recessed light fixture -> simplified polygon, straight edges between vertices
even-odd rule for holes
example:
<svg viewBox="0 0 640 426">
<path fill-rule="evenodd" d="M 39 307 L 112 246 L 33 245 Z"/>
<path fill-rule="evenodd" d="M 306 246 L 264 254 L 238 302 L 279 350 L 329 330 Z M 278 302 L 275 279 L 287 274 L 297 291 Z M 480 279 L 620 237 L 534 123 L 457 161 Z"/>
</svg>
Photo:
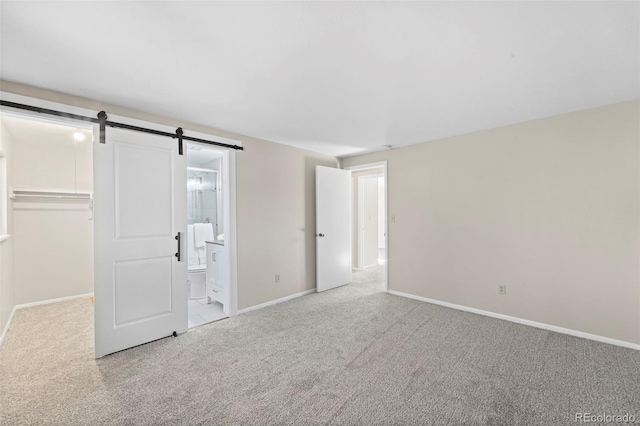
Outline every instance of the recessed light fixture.
<svg viewBox="0 0 640 426">
<path fill-rule="evenodd" d="M 79 132 L 74 132 L 73 137 L 75 141 L 81 141 L 85 140 L 85 136 L 83 133 Z"/>
</svg>

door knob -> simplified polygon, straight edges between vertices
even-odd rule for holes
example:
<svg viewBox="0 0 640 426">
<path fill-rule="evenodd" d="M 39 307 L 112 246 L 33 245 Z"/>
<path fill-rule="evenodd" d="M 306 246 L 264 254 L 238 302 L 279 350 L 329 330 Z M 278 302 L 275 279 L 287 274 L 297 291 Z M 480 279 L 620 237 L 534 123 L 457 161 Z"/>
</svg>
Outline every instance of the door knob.
<svg viewBox="0 0 640 426">
<path fill-rule="evenodd" d="M 315 234 L 319 237 L 324 237 L 325 235 L 321 233 L 317 234 Z"/>
</svg>

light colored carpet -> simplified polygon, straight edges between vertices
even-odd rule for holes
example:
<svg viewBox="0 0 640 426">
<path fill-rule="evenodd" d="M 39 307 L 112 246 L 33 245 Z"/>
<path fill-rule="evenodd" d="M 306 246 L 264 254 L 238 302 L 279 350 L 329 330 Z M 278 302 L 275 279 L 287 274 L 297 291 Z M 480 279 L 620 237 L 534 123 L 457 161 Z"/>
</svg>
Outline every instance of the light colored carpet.
<svg viewBox="0 0 640 426">
<path fill-rule="evenodd" d="M 355 425 L 527 424 L 538 425 L 574 424 L 575 412 L 619 414 L 630 412 L 640 418 L 640 352 L 589 341 L 381 293 L 379 269 L 360 273 L 351 285 L 199 327 L 176 338 L 168 338 L 99 359 L 93 360 L 93 307 L 87 299 L 19 310 L 0 353 L 0 424 L 5 425 L 102 425 L 303 425 L 310 424 Z"/>
</svg>

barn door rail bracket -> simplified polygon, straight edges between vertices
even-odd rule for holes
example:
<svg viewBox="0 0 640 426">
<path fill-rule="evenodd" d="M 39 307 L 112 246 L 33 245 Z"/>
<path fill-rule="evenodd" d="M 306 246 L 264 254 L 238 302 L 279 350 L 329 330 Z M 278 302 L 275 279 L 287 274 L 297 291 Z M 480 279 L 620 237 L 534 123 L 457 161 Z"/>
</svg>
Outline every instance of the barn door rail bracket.
<svg viewBox="0 0 640 426">
<path fill-rule="evenodd" d="M 148 128 L 110 121 L 105 111 L 100 111 L 96 118 L 44 108 L 8 101 L 0 100 L 0 106 L 10 108 L 23 110 L 75 120 L 99 124 L 100 128 L 100 143 L 106 143 L 106 127 L 118 128 L 128 130 L 168 137 L 178 139 L 179 149 L 179 154 L 183 156 L 183 140 L 197 142 L 237 150 L 243 150 L 242 146 L 223 143 L 184 135 L 182 127 L 178 128 L 175 133 L 171 133 L 149 128 Z"/>
</svg>

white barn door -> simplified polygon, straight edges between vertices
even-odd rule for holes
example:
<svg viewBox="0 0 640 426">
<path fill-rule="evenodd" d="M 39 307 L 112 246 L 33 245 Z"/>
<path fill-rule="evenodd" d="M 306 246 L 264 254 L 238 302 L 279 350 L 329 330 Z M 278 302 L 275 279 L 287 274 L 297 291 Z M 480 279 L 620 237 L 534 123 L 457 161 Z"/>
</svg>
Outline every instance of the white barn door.
<svg viewBox="0 0 640 426">
<path fill-rule="evenodd" d="M 106 144 L 99 143 L 97 137 L 94 146 L 95 320 L 95 354 L 99 357 L 187 330 L 187 268 L 186 237 L 186 156 L 179 155 L 177 139 L 112 128 L 106 128 Z M 176 239 L 179 233 L 182 241 Z"/>
<path fill-rule="evenodd" d="M 345 170 L 320 166 L 316 166 L 316 254 L 317 292 L 323 291 L 347 284 L 351 281 L 352 258 L 351 251 L 351 192 L 350 188 L 351 172 Z"/>
</svg>

